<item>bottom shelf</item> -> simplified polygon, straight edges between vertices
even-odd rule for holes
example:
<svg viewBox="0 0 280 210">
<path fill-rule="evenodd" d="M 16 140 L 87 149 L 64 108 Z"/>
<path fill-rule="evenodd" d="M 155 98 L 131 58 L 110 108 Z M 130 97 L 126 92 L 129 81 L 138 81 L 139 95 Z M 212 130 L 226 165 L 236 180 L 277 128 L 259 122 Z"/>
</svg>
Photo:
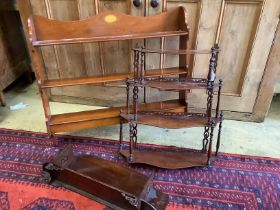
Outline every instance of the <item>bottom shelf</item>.
<svg viewBox="0 0 280 210">
<path fill-rule="evenodd" d="M 148 151 L 144 151 L 134 150 L 133 153 L 133 158 L 134 159 L 130 160 L 129 155 L 129 150 L 123 150 L 119 153 L 127 159 L 129 163 L 133 163 L 144 164 L 150 165 L 162 168 L 172 169 L 187 168 L 197 166 L 207 166 L 207 153 L 197 152 L 186 151 L 182 152 L 162 152 Z M 215 159 L 211 156 L 211 160 Z"/>
</svg>

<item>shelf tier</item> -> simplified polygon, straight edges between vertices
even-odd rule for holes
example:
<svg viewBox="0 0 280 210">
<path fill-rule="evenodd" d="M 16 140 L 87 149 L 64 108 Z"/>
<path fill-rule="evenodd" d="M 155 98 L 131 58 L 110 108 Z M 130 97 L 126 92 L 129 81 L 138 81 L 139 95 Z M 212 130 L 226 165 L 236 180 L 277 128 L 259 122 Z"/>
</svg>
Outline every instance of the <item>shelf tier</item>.
<svg viewBox="0 0 280 210">
<path fill-rule="evenodd" d="M 113 107 L 109 108 L 96 110 L 85 111 L 70 113 L 59 114 L 55 115 L 51 115 L 48 124 L 51 133 L 65 132 L 70 131 L 91 128 L 95 128 L 103 126 L 115 125 L 120 123 L 120 119 L 119 117 L 121 109 L 128 109 L 125 107 Z M 139 104 L 139 110 L 145 111 L 170 110 L 180 110 L 184 109 L 186 105 L 178 100 L 167 100 L 167 101 L 147 103 L 143 104 Z"/>
<path fill-rule="evenodd" d="M 49 88 L 58 87 L 71 86 L 80 85 L 99 84 L 109 82 L 125 81 L 128 78 L 133 79 L 134 75 L 133 73 L 120 73 L 116 74 L 111 74 L 103 76 L 94 76 L 74 78 L 58 79 L 43 81 L 40 83 L 41 88 Z M 145 77 L 167 76 L 168 76 L 184 74 L 187 74 L 187 69 L 182 67 L 183 68 L 173 68 L 157 69 L 149 70 L 145 71 Z"/>
<path fill-rule="evenodd" d="M 127 159 L 129 163 L 136 164 L 145 164 L 155 166 L 160 168 L 175 169 L 192 167 L 197 166 L 206 166 L 207 164 L 207 153 L 197 152 L 186 151 L 182 152 L 165 152 L 145 151 L 133 150 L 133 156 L 132 161 L 129 157 L 129 150 L 123 150 L 119 153 Z"/>
<path fill-rule="evenodd" d="M 188 32 L 184 31 L 170 31 L 166 32 L 155 32 L 138 34 L 124 35 L 112 35 L 96 37 L 82 38 L 61 39 L 55 40 L 36 40 L 32 41 L 32 45 L 35 46 L 43 46 L 56 45 L 75 44 L 82 43 L 101 42 L 116 41 L 116 40 L 120 41 L 125 40 L 146 39 L 151 38 L 157 38 L 168 37 L 179 36 L 188 35 Z"/>
<path fill-rule="evenodd" d="M 168 90 L 177 91 L 181 90 L 200 89 L 206 89 L 209 87 L 208 84 L 208 80 L 206 79 L 186 79 L 182 80 L 181 78 L 152 78 L 152 80 L 146 79 L 145 80 L 142 85 L 140 82 L 139 85 L 139 86 L 143 86 L 147 87 L 156 88 L 162 90 Z M 217 87 L 218 85 L 219 84 L 214 84 L 214 87 Z"/>
<path fill-rule="evenodd" d="M 137 114 L 136 119 L 134 114 L 128 114 L 124 111 L 125 112 L 121 112 L 120 116 L 127 120 L 127 121 L 134 122 L 138 124 L 143 124 L 162 128 L 175 129 L 183 128 L 196 127 L 203 127 L 208 125 L 208 118 L 206 114 L 196 113 L 173 112 L 155 111 L 138 111 Z M 220 122 L 220 118 L 211 118 L 214 120 L 215 126 Z"/>
<path fill-rule="evenodd" d="M 211 50 L 195 50 L 181 49 L 183 50 L 177 49 L 156 49 L 140 48 L 134 48 L 134 50 L 136 50 L 140 52 L 148 53 L 163 54 L 181 55 L 190 54 L 210 54 L 212 53 Z M 216 51 L 221 51 L 217 49 Z"/>
</svg>

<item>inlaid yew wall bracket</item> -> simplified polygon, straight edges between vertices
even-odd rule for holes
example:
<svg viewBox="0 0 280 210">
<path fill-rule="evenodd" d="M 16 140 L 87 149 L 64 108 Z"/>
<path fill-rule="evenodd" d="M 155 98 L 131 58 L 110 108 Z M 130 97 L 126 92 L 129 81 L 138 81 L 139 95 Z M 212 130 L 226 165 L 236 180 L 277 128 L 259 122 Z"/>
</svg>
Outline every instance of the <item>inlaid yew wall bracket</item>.
<svg viewBox="0 0 280 210">
<path fill-rule="evenodd" d="M 51 46 L 115 41 L 180 36 L 180 41 L 182 48 L 186 49 L 187 41 L 189 32 L 186 17 L 186 10 L 182 7 L 177 7 L 159 15 L 147 17 L 142 17 L 127 15 L 122 13 L 109 11 L 103 12 L 93 17 L 84 20 L 74 21 L 65 21 L 48 19 L 43 17 L 30 14 L 28 19 L 29 37 L 29 43 L 32 53 L 31 57 L 42 99 L 48 133 L 51 136 L 57 133 L 112 125 L 120 123 L 119 112 L 124 107 L 111 107 L 104 109 L 70 113 L 56 114 L 52 114 L 49 103 L 49 97 L 48 92 L 50 88 L 92 85 L 98 85 L 106 83 L 126 81 L 127 77 L 133 77 L 132 71 L 128 70 L 129 73 L 119 73 L 100 76 L 76 77 L 60 79 L 49 79 L 46 75 L 46 71 L 40 50 L 44 46 Z M 140 104 L 141 109 L 152 111 L 165 107 L 167 109 L 184 107 L 184 93 L 180 92 L 180 100 L 170 100 L 157 103 L 150 103 Z M 166 68 L 154 69 L 146 74 L 152 76 L 177 75 L 182 75 L 187 73 L 186 62 L 187 58 L 182 55 L 180 68 Z"/>
</svg>

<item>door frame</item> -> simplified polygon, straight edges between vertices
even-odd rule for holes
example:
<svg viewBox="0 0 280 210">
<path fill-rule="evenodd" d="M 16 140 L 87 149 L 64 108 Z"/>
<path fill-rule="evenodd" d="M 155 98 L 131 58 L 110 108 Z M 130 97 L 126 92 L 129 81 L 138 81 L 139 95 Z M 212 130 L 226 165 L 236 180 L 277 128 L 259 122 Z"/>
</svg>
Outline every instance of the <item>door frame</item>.
<svg viewBox="0 0 280 210">
<path fill-rule="evenodd" d="M 274 94 L 274 90 L 278 79 L 280 76 L 280 21 L 280 14 L 279 16 L 278 23 L 276 31 L 274 37 L 272 45 L 268 58 L 261 82 L 259 88 L 258 94 L 255 103 L 252 114 L 249 116 L 249 120 L 255 121 L 258 122 L 263 122 L 268 113 L 272 99 Z"/>
</svg>

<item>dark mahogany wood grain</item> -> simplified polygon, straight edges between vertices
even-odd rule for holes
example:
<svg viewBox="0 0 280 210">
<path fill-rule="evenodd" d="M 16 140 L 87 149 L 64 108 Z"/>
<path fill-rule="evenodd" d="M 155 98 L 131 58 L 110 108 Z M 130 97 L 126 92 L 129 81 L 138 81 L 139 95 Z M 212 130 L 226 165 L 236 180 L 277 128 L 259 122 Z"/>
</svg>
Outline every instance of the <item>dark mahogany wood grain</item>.
<svg viewBox="0 0 280 210">
<path fill-rule="evenodd" d="M 207 80 L 205 81 L 196 81 L 192 79 L 188 79 L 183 81 L 179 79 L 178 80 L 174 79 L 172 80 L 174 81 L 165 81 L 161 79 L 157 79 L 155 80 L 143 82 L 146 87 L 156 88 L 162 90 L 167 90 L 178 91 L 182 90 L 201 89 L 206 89 L 208 88 L 208 84 Z M 214 84 L 215 87 L 219 86 L 217 85 L 219 84 Z"/>
<path fill-rule="evenodd" d="M 181 55 L 190 54 L 211 54 L 211 50 L 198 50 L 182 49 L 157 49 L 141 48 L 135 48 L 135 50 L 137 50 L 141 51 L 145 53 L 149 53 L 166 54 Z"/>
<path fill-rule="evenodd" d="M 157 127 L 162 128 L 177 129 L 181 128 L 202 127 L 207 126 L 208 122 L 208 118 L 206 114 L 193 114 L 187 113 L 169 112 L 164 110 L 161 112 L 150 112 L 146 111 L 144 112 L 138 111 L 136 119 L 137 119 L 136 123 L 143 124 Z M 133 120 L 134 115 L 132 114 L 128 115 L 127 113 L 123 112 L 122 112 L 120 116 L 129 121 Z M 214 118 L 215 125 L 215 127 L 217 123 L 220 122 L 219 118 Z"/>
<path fill-rule="evenodd" d="M 168 201 L 168 197 L 162 193 L 154 189 L 152 185 L 152 179 L 133 170 L 116 163 L 93 156 L 85 155 L 73 156 L 72 145 L 68 145 L 65 149 L 58 154 L 51 162 L 44 164 L 43 168 L 44 172 L 43 174 L 46 180 L 52 184 L 56 185 L 60 185 L 65 187 L 90 198 L 94 199 L 107 205 L 114 209 L 140 209 L 151 210 L 156 209 L 161 210 L 165 209 Z"/>
<path fill-rule="evenodd" d="M 158 152 L 152 151 L 152 152 L 136 150 L 133 153 L 132 159 L 129 158 L 129 151 L 127 150 L 122 150 L 120 153 L 131 163 L 146 164 L 151 165 L 162 168 L 172 169 L 176 169 L 192 167 L 197 166 L 206 166 L 207 164 L 207 154 L 199 152 L 189 152 L 191 151 L 185 152 Z"/>
<path fill-rule="evenodd" d="M 220 144 L 220 137 L 223 117 L 220 113 L 220 99 L 222 84 L 222 80 L 215 84 L 215 78 L 219 47 L 215 44 L 210 51 L 188 51 L 186 47 L 186 40 L 180 37 L 180 49 L 176 50 L 154 50 L 142 48 L 134 49 L 134 79 L 127 79 L 127 109 L 122 111 L 120 115 L 124 121 L 129 122 L 129 150 L 123 151 L 123 121 L 120 122 L 120 153 L 127 158 L 129 163 L 139 163 L 146 164 L 163 168 L 168 168 L 172 169 L 199 166 L 210 165 L 212 153 L 212 148 L 214 129 L 219 122 L 218 137 L 216 151 L 217 155 Z M 197 127 L 204 127 L 204 131 L 202 137 L 202 148 L 201 153 L 185 152 L 187 153 L 167 152 L 162 153 L 153 151 L 150 152 L 142 151 L 137 148 L 138 142 L 138 124 L 143 124 L 162 128 L 173 129 Z M 179 66 L 185 65 L 188 58 L 187 54 L 204 53 L 208 53 L 211 52 L 211 56 L 209 64 L 209 72 L 207 78 L 193 78 L 191 70 L 184 75 L 178 75 L 178 77 L 145 77 L 145 57 L 146 53 L 171 54 L 175 54 L 179 55 Z M 206 104 L 206 112 L 198 113 L 189 113 L 187 107 L 183 110 L 175 110 L 143 111 L 139 110 L 139 87 L 144 88 L 156 88 L 160 90 L 179 91 L 179 102 L 186 103 L 188 93 L 193 89 L 205 89 L 207 93 L 207 100 L 200 102 Z M 218 87 L 218 98 L 216 106 L 216 114 L 214 118 L 212 111 L 214 91 L 214 87 Z M 133 106 L 131 110 L 128 106 L 131 102 Z"/>
</svg>

